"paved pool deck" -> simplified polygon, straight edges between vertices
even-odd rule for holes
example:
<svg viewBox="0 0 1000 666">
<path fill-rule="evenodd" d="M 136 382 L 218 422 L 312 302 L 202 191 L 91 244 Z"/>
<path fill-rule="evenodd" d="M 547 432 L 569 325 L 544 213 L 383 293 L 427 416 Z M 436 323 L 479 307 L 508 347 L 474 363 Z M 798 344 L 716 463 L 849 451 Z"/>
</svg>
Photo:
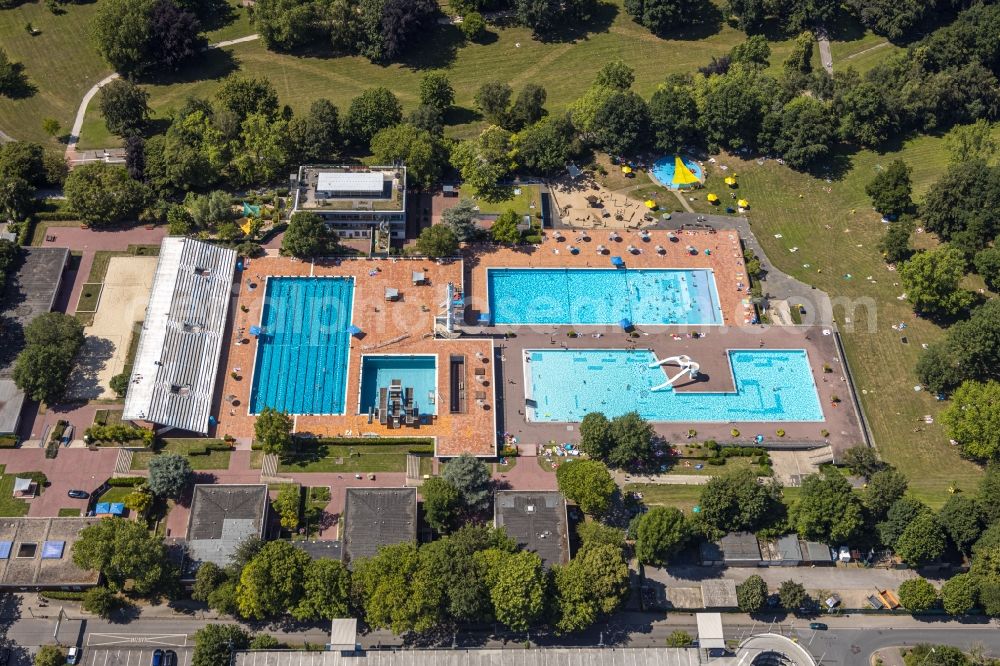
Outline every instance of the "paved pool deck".
<svg viewBox="0 0 1000 666">
<path fill-rule="evenodd" d="M 606 230 L 562 230 L 561 241 L 557 231 L 547 231 L 543 242 L 535 246 L 499 247 L 492 244 L 472 247 L 467 254 L 465 284 L 471 299 L 466 321 L 471 324 L 477 322 L 479 314 L 489 310 L 488 284 L 486 272 L 489 268 L 596 268 L 613 270 L 610 260 L 612 256 L 620 256 L 628 269 L 709 269 L 713 271 L 724 325 L 742 325 L 749 321 L 749 287 L 739 234 L 735 231 L 680 230 L 672 232 L 661 230 L 650 230 L 645 241 L 641 231 Z M 510 326 L 500 325 L 491 332 L 501 333 Z M 601 244 L 607 249 L 602 255 L 596 251 Z M 568 250 L 571 246 L 579 249 L 579 253 L 573 254 Z M 583 326 L 579 330 L 588 332 L 595 327 Z M 665 249 L 662 254 L 656 251 L 657 245 Z M 627 251 L 631 245 L 635 252 Z M 671 242 L 669 233 L 676 239 Z"/>
<path fill-rule="evenodd" d="M 516 337 L 497 341 L 497 355 L 503 359 L 503 376 L 497 385 L 503 432 L 516 436 L 522 445 L 543 444 L 550 442 L 575 442 L 579 440 L 578 423 L 526 422 L 523 357 L 525 349 L 650 349 L 660 358 L 685 354 L 700 364 L 704 375 L 700 380 L 681 380 L 678 391 L 733 391 L 728 355 L 729 349 L 805 349 L 808 355 L 825 420 L 821 422 L 734 422 L 712 423 L 698 422 L 652 423 L 657 433 L 672 442 L 688 441 L 688 430 L 696 430 L 696 441 L 714 440 L 750 445 L 757 434 L 764 435 L 764 445 L 782 446 L 792 442 L 821 446 L 828 443 L 836 454 L 864 441 L 859 418 L 854 408 L 843 360 L 839 354 L 833 332 L 822 327 L 779 327 L 751 326 L 706 328 L 665 326 L 638 327 L 639 338 L 632 337 L 615 326 L 591 327 L 574 339 L 567 335 L 574 327 L 549 327 L 546 331 L 535 327 L 515 327 Z M 734 427 L 740 432 L 740 437 L 732 437 Z M 776 435 L 779 428 L 785 430 L 783 438 Z M 699 330 L 699 338 L 688 335 Z M 832 402 L 835 395 L 840 399 L 839 403 Z M 566 390 L 581 390 L 571 386 Z"/>
<path fill-rule="evenodd" d="M 446 285 L 452 282 L 460 292 L 462 283 L 462 262 L 404 258 L 376 260 L 350 258 L 303 261 L 287 257 L 271 256 L 251 260 L 239 276 L 238 293 L 228 344 L 224 348 L 220 374 L 225 376 L 216 398 L 217 434 L 252 438 L 255 417 L 247 413 L 258 343 L 247 331 L 260 322 L 267 276 L 349 276 L 355 279 L 352 322 L 364 332 L 350 341 L 345 415 L 294 415 L 297 434 L 327 437 L 376 435 L 384 437 L 436 437 L 436 455 L 445 457 L 466 453 L 486 457 L 496 456 L 496 440 L 491 339 L 443 339 L 433 337 L 434 319 L 444 302 Z M 436 355 L 438 368 L 437 413 L 427 425 L 394 429 L 369 421 L 367 414 L 358 414 L 362 354 L 407 354 Z M 462 411 L 451 413 L 450 356 L 465 356 L 464 375 L 460 380 L 466 391 Z M 385 298 L 386 287 L 399 289 L 400 300 L 388 303 Z M 412 284 L 412 271 L 424 272 L 426 284 L 418 287 Z M 230 376 L 235 370 L 240 379 Z"/>
</svg>

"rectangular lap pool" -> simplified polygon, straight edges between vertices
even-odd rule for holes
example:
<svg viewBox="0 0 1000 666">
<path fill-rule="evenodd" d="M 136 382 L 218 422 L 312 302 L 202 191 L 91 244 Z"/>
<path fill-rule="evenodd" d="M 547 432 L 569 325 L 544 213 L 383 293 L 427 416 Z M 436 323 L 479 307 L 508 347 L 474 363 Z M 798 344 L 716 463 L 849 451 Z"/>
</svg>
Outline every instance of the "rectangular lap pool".
<svg viewBox="0 0 1000 666">
<path fill-rule="evenodd" d="M 589 412 L 603 412 L 608 418 L 635 411 L 651 422 L 815 422 L 825 420 L 805 350 L 732 350 L 728 352 L 736 389 L 735 393 L 676 392 L 671 389 L 651 391 L 652 387 L 662 384 L 669 375 L 678 372 L 676 367 L 649 367 L 656 359 L 649 350 L 525 350 L 526 397 L 532 399 L 526 412 L 528 422 L 579 422 Z"/>
<path fill-rule="evenodd" d="M 362 362 L 359 413 L 366 414 L 373 408 L 378 408 L 380 389 L 389 387 L 393 380 L 399 380 L 403 389 L 413 389 L 414 404 L 418 414 L 437 414 L 436 367 L 436 357 L 432 355 L 363 355 Z"/>
<path fill-rule="evenodd" d="M 255 414 L 268 407 L 294 414 L 344 414 L 346 396 L 346 381 L 349 359 L 349 327 L 351 323 L 354 286 L 353 278 L 329 277 L 272 277 L 267 280 L 250 401 L 250 412 Z"/>
<path fill-rule="evenodd" d="M 709 269 L 522 269 L 500 268 L 487 270 L 490 313 L 494 324 L 614 325 L 626 318 L 636 325 L 722 325 L 723 319 L 713 271 Z"/>
</svg>

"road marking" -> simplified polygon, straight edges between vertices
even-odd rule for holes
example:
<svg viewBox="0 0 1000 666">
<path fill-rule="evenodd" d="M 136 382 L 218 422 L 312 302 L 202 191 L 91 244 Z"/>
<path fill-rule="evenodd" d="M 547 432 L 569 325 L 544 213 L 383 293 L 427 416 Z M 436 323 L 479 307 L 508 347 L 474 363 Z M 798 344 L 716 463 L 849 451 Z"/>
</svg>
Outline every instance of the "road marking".
<svg viewBox="0 0 1000 666">
<path fill-rule="evenodd" d="M 145 645 L 156 646 L 185 647 L 187 643 L 187 634 L 112 634 L 94 633 L 88 635 L 87 645 L 91 647 L 105 647 L 127 645 L 141 646 Z"/>
</svg>

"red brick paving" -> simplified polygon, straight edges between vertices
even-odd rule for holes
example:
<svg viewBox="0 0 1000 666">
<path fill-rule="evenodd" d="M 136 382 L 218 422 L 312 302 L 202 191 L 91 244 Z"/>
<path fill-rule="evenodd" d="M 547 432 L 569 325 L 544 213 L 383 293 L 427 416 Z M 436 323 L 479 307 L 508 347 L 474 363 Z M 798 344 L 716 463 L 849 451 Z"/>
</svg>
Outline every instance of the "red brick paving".
<svg viewBox="0 0 1000 666">
<path fill-rule="evenodd" d="M 0 453 L 0 463 L 6 466 L 5 474 L 39 471 L 45 472 L 50 484 L 39 497 L 29 500 L 29 516 L 56 516 L 60 508 L 68 507 L 85 509 L 88 500 L 76 500 L 66 496 L 69 489 L 80 489 L 91 492 L 113 473 L 118 449 L 102 449 L 94 451 L 80 448 L 61 450 L 55 459 L 46 459 L 43 448 L 6 450 Z"/>
</svg>

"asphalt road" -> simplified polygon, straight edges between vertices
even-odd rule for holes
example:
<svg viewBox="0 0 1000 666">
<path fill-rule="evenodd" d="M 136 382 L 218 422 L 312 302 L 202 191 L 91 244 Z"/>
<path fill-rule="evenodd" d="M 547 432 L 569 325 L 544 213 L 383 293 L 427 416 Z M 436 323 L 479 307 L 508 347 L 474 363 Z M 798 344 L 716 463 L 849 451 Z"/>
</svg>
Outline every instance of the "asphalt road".
<svg viewBox="0 0 1000 666">
<path fill-rule="evenodd" d="M 913 645 L 921 642 L 944 643 L 966 648 L 981 644 L 991 655 L 1000 655 L 1000 628 L 988 621 L 959 622 L 915 619 L 907 616 L 884 616 L 862 615 L 821 618 L 830 628 L 826 631 L 810 631 L 808 619 L 788 617 L 773 623 L 758 621 L 745 615 L 725 614 L 723 621 L 727 638 L 738 640 L 752 633 L 771 631 L 795 637 L 827 666 L 854 666 L 865 663 L 872 652 L 883 647 Z M 190 646 L 190 636 L 207 622 L 202 617 L 138 619 L 126 624 L 95 620 L 65 619 L 59 624 L 58 641 L 65 645 L 82 645 L 85 651 L 99 651 L 104 656 L 142 648 Z M 670 632 L 681 629 L 696 636 L 695 615 L 674 613 L 665 618 L 648 614 L 628 613 L 579 636 L 550 638 L 531 635 L 534 644 L 575 645 L 626 644 L 633 647 L 663 646 Z M 34 619 L 29 617 L 3 623 L 0 628 L 6 635 L 3 643 L 16 649 L 10 664 L 26 663 L 27 653 L 39 645 L 52 642 L 56 625 L 54 618 Z M 297 627 L 261 626 L 253 629 L 273 634 L 277 639 L 297 643 L 325 643 L 328 637 L 327 629 L 316 626 L 301 630 Z M 524 634 L 512 635 L 506 641 L 475 634 L 460 634 L 455 642 L 458 647 L 517 647 L 526 639 Z M 362 647 L 373 648 L 400 645 L 402 641 L 388 632 L 373 632 L 361 637 Z M 112 658 L 107 665 L 125 666 L 121 659 Z"/>
</svg>

